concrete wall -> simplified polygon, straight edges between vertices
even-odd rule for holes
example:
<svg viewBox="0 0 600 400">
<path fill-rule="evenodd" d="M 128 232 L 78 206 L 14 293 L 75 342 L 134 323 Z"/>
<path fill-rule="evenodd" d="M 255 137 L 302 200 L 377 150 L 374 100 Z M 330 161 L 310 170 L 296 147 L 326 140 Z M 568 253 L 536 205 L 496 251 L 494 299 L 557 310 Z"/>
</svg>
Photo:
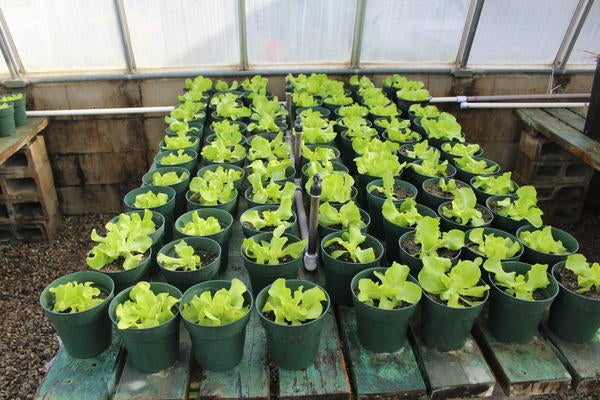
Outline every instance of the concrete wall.
<svg viewBox="0 0 600 400">
<path fill-rule="evenodd" d="M 149 114 L 145 115 L 73 117 L 54 117 L 44 132 L 60 204 L 64 214 L 117 213 L 123 209 L 122 198 L 126 192 L 139 185 L 156 152 L 166 126 L 162 119 L 164 115 Z M 109 81 L 34 84 L 25 89 L 28 99 L 28 109 L 40 110 L 121 107 L 162 106 L 175 104 L 183 86 L 183 79 L 152 79 L 154 80 Z M 483 145 L 487 157 L 497 161 L 506 169 L 512 168 L 517 148 L 520 128 L 513 110 L 459 110 L 457 105 L 446 105 L 442 107 L 457 116 L 469 140 Z M 421 80 L 434 96 L 546 93 L 550 77 L 546 74 L 510 74 L 478 75 L 468 78 L 457 78 L 450 75 L 406 75 L 410 78 Z M 561 85 L 558 92 L 590 92 L 593 74 L 555 76 L 552 87 Z M 282 99 L 284 89 L 284 75 L 268 77 L 271 91 Z M 369 76 L 378 86 L 386 75 Z M 345 76 L 331 76 L 345 81 Z"/>
</svg>

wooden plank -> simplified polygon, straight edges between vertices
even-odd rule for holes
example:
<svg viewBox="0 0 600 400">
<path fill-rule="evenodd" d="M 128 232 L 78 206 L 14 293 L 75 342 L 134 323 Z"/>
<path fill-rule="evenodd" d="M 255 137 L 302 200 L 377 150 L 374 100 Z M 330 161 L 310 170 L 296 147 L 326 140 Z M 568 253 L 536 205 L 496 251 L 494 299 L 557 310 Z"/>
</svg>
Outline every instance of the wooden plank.
<svg viewBox="0 0 600 400">
<path fill-rule="evenodd" d="M 496 381 L 492 372 L 488 366 L 483 355 L 472 336 L 468 338 L 463 348 L 459 351 L 451 351 L 445 352 L 426 346 L 420 336 L 420 325 L 416 319 L 411 326 L 411 331 L 416 355 L 419 360 L 427 386 L 429 397 L 433 400 L 451 398 L 486 397 L 491 396 L 495 386 Z"/>
<path fill-rule="evenodd" d="M 553 345 L 559 357 L 573 378 L 572 386 L 574 390 L 580 391 L 594 391 L 600 389 L 600 331 L 597 331 L 595 336 L 591 342 L 585 343 L 574 343 L 561 339 L 552 332 L 547 325 L 543 325 L 543 332 Z"/>
<path fill-rule="evenodd" d="M 10 136 L 0 137 L 0 165 L 4 163 L 11 156 L 24 146 L 34 137 L 48 125 L 48 118 L 44 117 L 29 117 L 26 124 L 23 125 L 16 128 L 16 132 Z"/>
<path fill-rule="evenodd" d="M 44 380 L 37 393 L 35 398 L 39 400 L 69 400 L 73 399 L 100 400 L 109 399 L 113 392 L 121 369 L 121 341 L 115 336 L 111 345 L 106 351 L 96 357 L 88 359 L 76 359 L 68 356 L 63 347 L 60 348 Z"/>
<path fill-rule="evenodd" d="M 315 399 L 340 400 L 351 399 L 351 388 L 346 371 L 346 367 L 336 326 L 335 318 L 331 310 L 324 320 L 323 330 L 320 342 L 319 355 L 313 365 L 303 370 L 291 370 L 279 369 L 279 399 Z"/>
<path fill-rule="evenodd" d="M 415 399 L 426 398 L 426 388 L 413 350 L 407 340 L 403 348 L 397 352 L 389 353 L 374 353 L 365 349 L 360 345 L 357 334 L 355 309 L 346 307 L 338 307 L 337 311 L 341 326 L 341 330 L 349 360 L 353 385 L 357 398 L 364 399 L 373 396 L 377 398 L 406 398 Z"/>
<path fill-rule="evenodd" d="M 553 350 L 550 344 L 544 340 L 540 333 L 536 334 L 531 342 L 526 344 L 504 343 L 497 341 L 489 331 L 487 327 L 487 322 L 485 318 L 480 317 L 476 324 L 474 331 L 476 339 L 504 392 L 508 396 L 518 396 L 542 394 L 559 392 L 568 390 L 572 378 Z"/>
<path fill-rule="evenodd" d="M 120 381 L 114 396 L 114 400 L 125 400 L 137 398 L 148 400 L 171 400 L 186 399 L 188 391 L 191 353 L 191 343 L 189 335 L 183 326 L 180 326 L 180 351 L 179 358 L 174 365 L 166 369 L 153 374 L 141 373 L 134 369 L 129 360 L 126 361 Z"/>
<path fill-rule="evenodd" d="M 569 108 L 570 111 L 584 118 L 587 118 L 588 107 L 581 107 L 579 108 Z"/>
<path fill-rule="evenodd" d="M 517 114 L 523 121 L 534 129 L 556 142 L 568 151 L 595 169 L 600 171 L 600 143 L 584 135 L 580 132 L 555 118 L 551 115 L 539 109 L 518 109 Z"/>
<path fill-rule="evenodd" d="M 560 108 L 547 108 L 549 109 L 542 109 L 549 114 L 557 118 L 564 123 L 570 126 L 580 132 L 583 132 L 585 125 L 585 118 L 573 112 L 568 109 Z"/>
</svg>

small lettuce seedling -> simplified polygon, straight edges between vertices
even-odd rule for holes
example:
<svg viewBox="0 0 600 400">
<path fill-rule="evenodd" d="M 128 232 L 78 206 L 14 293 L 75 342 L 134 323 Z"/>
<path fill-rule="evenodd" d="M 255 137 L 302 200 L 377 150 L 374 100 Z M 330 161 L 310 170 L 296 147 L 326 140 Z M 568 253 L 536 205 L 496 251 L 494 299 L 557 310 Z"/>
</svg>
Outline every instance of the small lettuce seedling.
<svg viewBox="0 0 600 400">
<path fill-rule="evenodd" d="M 324 161 L 319 161 L 309 162 L 305 168 L 303 173 L 309 177 L 311 177 L 317 173 L 321 175 L 326 175 L 334 171 L 335 167 L 331 161 L 326 160 Z"/>
<path fill-rule="evenodd" d="M 328 226 L 340 225 L 343 230 L 347 230 L 352 226 L 356 226 L 360 229 L 366 226 L 365 222 L 362 219 L 358 206 L 353 202 L 349 202 L 341 206 L 339 210 L 329 204 L 329 202 L 325 202 L 320 204 L 319 211 L 318 221 L 321 225 Z"/>
<path fill-rule="evenodd" d="M 202 268 L 201 257 L 195 253 L 195 249 L 191 246 L 188 245 L 186 241 L 182 238 L 174 247 L 175 256 L 169 256 L 164 253 L 157 254 L 157 262 L 164 268 L 173 271 L 193 271 Z"/>
<path fill-rule="evenodd" d="M 303 240 L 285 245 L 289 241 L 288 237 L 284 236 L 285 226 L 279 226 L 274 231 L 270 241 L 263 240 L 259 243 L 255 241 L 253 237 L 247 238 L 242 242 L 242 249 L 247 258 L 254 260 L 257 264 L 272 265 L 276 265 L 280 264 L 289 258 L 292 260 L 300 257 L 303 253 L 307 244 L 307 240 Z"/>
<path fill-rule="evenodd" d="M 394 142 L 388 141 L 382 141 L 377 138 L 355 138 L 352 142 L 352 147 L 355 152 L 359 155 L 371 152 L 385 152 L 395 154 L 398 150 L 400 146 L 399 144 Z"/>
<path fill-rule="evenodd" d="M 524 244 L 533 249 L 543 253 L 552 254 L 566 254 L 568 251 L 560 240 L 555 240 L 552 234 L 552 230 L 551 226 L 544 226 L 541 230 L 525 231 L 520 232 L 519 237 L 523 242 Z"/>
<path fill-rule="evenodd" d="M 243 177 L 243 172 L 229 167 L 218 166 L 213 170 L 207 170 L 203 172 L 204 173 L 198 177 L 208 180 L 218 180 L 225 183 L 232 182 L 232 183 L 238 180 Z"/>
<path fill-rule="evenodd" d="M 577 276 L 578 284 L 578 289 L 574 292 L 579 293 L 585 293 L 592 290 L 600 291 L 600 263 L 596 262 L 592 264 L 588 263 L 585 257 L 581 254 L 574 254 L 568 256 L 565 263 L 565 268 L 571 271 Z"/>
<path fill-rule="evenodd" d="M 327 299 L 324 291 L 317 286 L 307 290 L 303 290 L 303 286 L 299 286 L 292 295 L 291 289 L 286 287 L 286 283 L 284 278 L 277 278 L 268 290 L 269 295 L 264 306 L 261 311 L 263 313 L 273 313 L 274 317 L 274 322 L 281 325 L 300 325 L 305 322 L 318 318 L 323 312 L 323 304 Z"/>
<path fill-rule="evenodd" d="M 123 259 L 122 269 L 127 270 L 137 267 L 142 260 L 143 256 L 152 245 L 152 238 L 140 235 L 139 232 L 114 230 L 107 232 L 105 237 L 100 236 L 93 228 L 91 235 L 92 240 L 100 244 L 92 248 L 86 258 L 86 262 L 91 268 L 99 270 L 119 259 Z"/>
<path fill-rule="evenodd" d="M 169 115 L 165 117 L 165 122 L 171 125 L 178 121 L 186 123 L 193 120 L 205 118 L 205 104 L 199 102 L 193 101 L 184 101 L 172 110 Z M 172 131 L 177 133 L 179 130 L 183 130 L 183 128 L 180 128 L 181 125 L 169 126 Z M 189 130 L 189 125 L 187 127 Z M 182 125 L 184 127 L 186 125 Z"/>
<path fill-rule="evenodd" d="M 248 176 L 248 180 L 252 188 L 252 200 L 257 203 L 269 204 L 280 203 L 283 198 L 288 198 L 292 199 L 294 197 L 296 188 L 295 184 L 291 182 L 287 182 L 283 185 L 276 183 L 272 180 L 265 184 L 264 184 L 260 175 L 258 174 L 252 174 Z"/>
<path fill-rule="evenodd" d="M 515 193 L 515 185 L 511 178 L 511 173 L 510 171 L 498 176 L 476 176 L 473 180 L 473 186 L 478 189 L 488 194 L 493 195 L 509 195 Z"/>
<path fill-rule="evenodd" d="M 361 88 L 365 88 L 374 87 L 374 83 L 370 80 L 370 78 L 366 76 L 361 76 L 360 79 L 358 75 L 354 75 L 350 77 L 349 82 L 350 85 Z"/>
<path fill-rule="evenodd" d="M 212 89 L 213 83 L 211 79 L 200 75 L 192 79 L 190 78 L 186 79 L 184 85 L 185 89 L 190 91 L 203 92 L 207 92 Z"/>
<path fill-rule="evenodd" d="M 422 175 L 432 177 L 443 176 L 447 176 L 448 161 L 446 160 L 440 163 L 440 152 L 433 152 L 430 157 L 421 160 L 417 163 L 412 163 L 408 165 L 416 172 Z"/>
<path fill-rule="evenodd" d="M 252 122 L 247 125 L 247 131 L 250 132 L 255 132 L 253 131 L 272 133 L 280 132 L 282 128 L 277 124 L 276 120 L 272 116 L 260 113 L 255 111 L 251 116 Z"/>
<path fill-rule="evenodd" d="M 192 160 L 193 158 L 191 155 L 185 154 L 183 149 L 178 149 L 176 153 L 172 153 L 168 154 L 160 159 L 160 164 L 165 165 L 176 165 L 183 164 Z"/>
<path fill-rule="evenodd" d="M 433 105 L 428 105 L 424 107 L 419 104 L 412 104 L 409 108 L 409 112 L 414 114 L 418 118 L 437 118 L 440 113 L 439 109 Z"/>
<path fill-rule="evenodd" d="M 426 139 L 422 141 L 413 145 L 409 145 L 402 148 L 405 149 L 405 152 L 408 157 L 418 159 L 430 158 L 434 152 L 440 152 L 436 148 L 429 146 L 428 140 Z"/>
<path fill-rule="evenodd" d="M 261 211 L 255 210 L 248 210 L 241 215 L 240 222 L 244 225 L 250 225 L 253 230 L 260 230 L 266 227 L 275 227 L 282 226 L 285 228 L 291 227 L 291 220 L 293 216 L 292 207 L 292 199 L 288 197 L 289 198 L 283 198 L 278 208 L 274 210 L 265 210 Z"/>
<path fill-rule="evenodd" d="M 486 257 L 501 260 L 507 259 L 515 256 L 521 248 L 520 244 L 518 242 L 514 241 L 507 237 L 500 237 L 493 234 L 493 233 L 484 235 L 484 228 L 474 228 L 469 234 L 468 239 L 473 243 L 477 245 L 475 248 L 471 248 L 473 251 Z"/>
<path fill-rule="evenodd" d="M 336 125 L 342 129 L 346 129 L 351 131 L 365 128 L 369 126 L 368 120 L 363 117 L 359 116 L 350 116 L 346 117 L 342 117 L 336 121 Z"/>
<path fill-rule="evenodd" d="M 319 105 L 318 101 L 314 98 L 314 96 L 308 93 L 304 92 L 296 92 L 292 93 L 292 103 L 298 107 L 310 107 L 317 106 Z"/>
<path fill-rule="evenodd" d="M 302 138 L 303 142 L 307 144 L 312 144 L 327 143 L 333 141 L 337 135 L 334 129 L 335 122 L 324 119 L 319 112 L 308 110 L 304 110 L 301 114 L 303 127 Z"/>
<path fill-rule="evenodd" d="M 442 144 L 441 149 L 442 150 L 456 157 L 462 157 L 467 156 L 471 157 L 476 155 L 481 149 L 481 146 L 478 144 L 472 144 L 447 142 L 447 143 Z"/>
<path fill-rule="evenodd" d="M 1 97 L 0 100 L 2 102 L 9 102 L 19 100 L 23 98 L 23 93 L 16 93 L 14 94 L 8 94 Z"/>
<path fill-rule="evenodd" d="M 274 139 L 270 140 L 259 136 L 253 138 L 250 143 L 250 147 L 248 151 L 248 158 L 250 161 L 259 160 L 269 160 L 277 159 L 279 160 L 288 159 L 290 154 L 290 145 L 283 138 L 283 132 L 279 132 Z"/>
<path fill-rule="evenodd" d="M 398 200 L 395 191 L 395 181 L 392 172 L 386 171 L 382 177 L 382 186 L 371 185 L 368 189 L 369 194 L 375 192 L 381 193 L 386 199 Z"/>
<path fill-rule="evenodd" d="M 256 95 L 252 97 L 252 108 L 254 112 L 250 119 L 257 121 L 263 118 L 267 118 L 270 120 L 276 120 L 285 117 L 287 114 L 286 110 L 279 104 L 277 97 L 270 99 L 263 95 Z"/>
<path fill-rule="evenodd" d="M 324 99 L 324 103 L 330 104 L 333 105 L 337 105 L 339 106 L 352 104 L 354 101 L 352 98 L 342 93 L 343 94 L 338 94 L 330 96 Z"/>
<path fill-rule="evenodd" d="M 382 216 L 394 225 L 406 227 L 413 226 L 424 217 L 419 212 L 416 206 L 417 204 L 413 198 L 408 198 L 405 200 L 397 207 L 396 206 L 391 198 L 387 198 L 384 202 L 382 208 Z"/>
<path fill-rule="evenodd" d="M 451 193 L 453 198 L 455 192 L 458 188 L 456 181 L 457 180 L 451 179 L 441 179 L 436 183 L 438 183 L 438 187 L 445 193 Z"/>
<path fill-rule="evenodd" d="M 532 225 L 537 228 L 542 226 L 543 222 L 541 217 L 543 213 L 541 209 L 537 207 L 537 194 L 536 189 L 532 186 L 527 185 L 519 188 L 516 193 L 518 198 L 516 199 L 507 198 L 496 203 L 501 208 L 497 212 L 498 214 L 518 221 L 527 220 Z"/>
<path fill-rule="evenodd" d="M 496 172 L 500 167 L 496 164 L 489 165 L 485 160 L 476 160 L 471 155 L 466 154 L 455 158 L 454 160 L 456 167 L 464 171 L 475 174 L 491 174 Z"/>
<path fill-rule="evenodd" d="M 218 80 L 215 84 L 215 91 L 217 92 L 221 92 L 234 91 L 238 89 L 239 85 L 238 81 L 237 80 L 233 80 L 232 82 L 228 84 L 228 83 L 222 80 Z M 228 94 L 230 93 L 226 93 L 224 94 Z"/>
<path fill-rule="evenodd" d="M 373 115 L 378 116 L 395 117 L 399 115 L 400 113 L 395 103 L 390 104 L 375 104 L 369 107 L 369 112 Z"/>
<path fill-rule="evenodd" d="M 188 91 L 178 96 L 178 100 L 182 103 L 187 102 L 207 102 L 209 97 L 209 96 L 206 92 L 196 91 Z"/>
<path fill-rule="evenodd" d="M 154 172 L 152 175 L 152 185 L 159 186 L 167 186 L 174 185 L 185 180 L 189 176 L 189 172 L 182 172 L 180 176 L 174 171 L 170 171 L 172 172 L 167 172 L 163 174 L 159 172 Z"/>
<path fill-rule="evenodd" d="M 360 156 L 354 159 L 357 169 L 359 173 L 377 177 L 382 177 L 387 172 L 391 172 L 395 176 L 399 176 L 401 171 L 406 167 L 407 163 L 400 163 L 397 154 L 385 151 L 366 151 Z"/>
<path fill-rule="evenodd" d="M 134 207 L 147 209 L 148 208 L 153 208 L 161 206 L 167 203 L 169 199 L 167 194 L 163 193 L 155 193 L 149 190 L 147 192 L 136 195 L 133 205 Z"/>
<path fill-rule="evenodd" d="M 352 127 L 348 128 L 343 132 L 343 136 L 351 140 L 355 138 L 370 138 L 378 136 L 377 130 L 371 127 L 365 125 L 365 126 Z"/>
<path fill-rule="evenodd" d="M 448 113 L 442 111 L 437 119 L 422 119 L 421 124 L 429 137 L 432 138 L 450 141 L 455 141 L 464 142 L 465 140 L 462 130 L 461 125 L 457 122 L 455 117 Z"/>
<path fill-rule="evenodd" d="M 191 136 L 167 136 L 169 135 L 163 137 L 163 141 L 164 143 L 163 148 L 168 150 L 185 149 L 193 146 L 198 142 L 198 138 Z"/>
<path fill-rule="evenodd" d="M 459 224 L 467 226 L 480 226 L 486 224 L 481 211 L 476 208 L 477 202 L 475 194 L 471 188 L 467 187 L 457 189 L 453 192 L 455 196 L 451 203 L 451 206 L 442 206 L 441 211 L 443 216 Z"/>
<path fill-rule="evenodd" d="M 93 282 L 87 282 L 81 283 L 73 281 L 50 288 L 49 291 L 54 294 L 53 312 L 72 313 L 81 312 L 92 308 L 104 301 L 98 297 L 101 293 L 100 289 L 93 286 Z"/>
<path fill-rule="evenodd" d="M 461 249 L 464 245 L 464 232 L 456 229 L 451 230 L 447 232 L 441 232 L 439 228 L 440 218 L 434 218 L 426 216 L 417 222 L 414 237 L 414 243 L 421 244 L 421 251 L 417 254 L 421 259 L 426 256 L 438 256 L 438 250 L 445 248 L 454 251 Z"/>
<path fill-rule="evenodd" d="M 214 132 L 216 140 L 220 140 L 225 146 L 230 147 L 240 143 L 243 141 L 243 136 L 240 130 L 240 126 L 237 124 L 228 120 L 221 121 L 216 121 L 212 122 L 211 127 Z"/>
<path fill-rule="evenodd" d="M 530 270 L 525 274 L 518 274 L 515 272 L 505 272 L 499 260 L 495 260 L 492 262 L 487 262 L 482 266 L 485 270 L 494 274 L 494 281 L 497 286 L 502 286 L 507 294 L 523 300 L 534 301 L 533 293 L 538 289 L 546 288 L 550 283 L 547 274 L 548 265 L 544 264 L 536 264 L 532 265 Z"/>
<path fill-rule="evenodd" d="M 334 160 L 336 157 L 335 151 L 331 148 L 318 146 L 313 148 L 312 150 L 306 146 L 302 144 L 302 156 L 307 159 L 309 163 L 314 162 L 321 162 Z"/>
<path fill-rule="evenodd" d="M 256 93 L 260 93 L 264 94 L 267 91 L 268 79 L 259 75 L 255 75 L 251 78 L 248 78 L 242 81 L 241 84 L 242 89 Z"/>
<path fill-rule="evenodd" d="M 342 247 L 344 249 L 335 250 L 330 253 L 331 257 L 335 259 L 338 259 L 346 254 L 354 263 L 368 263 L 376 260 L 376 256 L 373 247 L 361 248 L 361 244 L 365 242 L 366 236 L 361 233 L 359 227 L 353 224 L 348 231 L 343 231 L 340 236 L 331 239 L 323 243 L 323 246 L 326 250 L 331 244 L 336 244 Z"/>
<path fill-rule="evenodd" d="M 172 309 L 180 300 L 172 296 L 165 292 L 156 294 L 151 290 L 149 282 L 141 281 L 136 284 L 131 290 L 129 294 L 129 300 L 117 305 L 115 311 L 118 329 L 142 329 L 157 326 L 171 319 L 175 316 Z"/>
<path fill-rule="evenodd" d="M 378 281 L 367 278 L 360 279 L 358 283 L 358 292 L 357 296 L 358 300 L 367 304 L 383 309 L 390 310 L 402 307 L 406 304 L 417 304 L 421 298 L 422 294 L 421 288 L 416 284 L 407 280 L 410 270 L 408 266 L 394 262 L 384 273 L 374 270 L 374 274 Z"/>
<path fill-rule="evenodd" d="M 410 101 L 426 101 L 432 97 L 427 89 L 418 89 L 404 88 L 397 91 L 396 94 L 399 99 Z"/>
<path fill-rule="evenodd" d="M 200 204 L 209 206 L 228 203 L 234 199 L 237 195 L 237 191 L 231 181 L 227 182 L 224 182 L 220 180 L 195 177 L 190 181 L 189 190 L 191 191 L 190 200 L 191 200 Z"/>
<path fill-rule="evenodd" d="M 423 267 L 418 275 L 418 280 L 422 288 L 427 292 L 438 296 L 441 300 L 445 301 L 448 307 L 457 308 L 463 308 L 480 304 L 482 300 L 473 300 L 473 298 L 478 299 L 483 299 L 489 289 L 488 285 L 479 285 L 481 276 L 481 271 L 479 267 L 482 262 L 482 258 L 477 258 L 473 261 L 465 260 L 461 260 L 453 267 L 450 259 L 433 256 L 422 257 Z"/>
<path fill-rule="evenodd" d="M 184 304 L 181 312 L 183 317 L 190 321 L 203 326 L 220 326 L 232 323 L 240 319 L 249 312 L 249 306 L 244 304 L 244 295 L 247 291 L 245 284 L 237 278 L 233 278 L 229 289 L 222 288 L 218 290 L 213 295 L 208 289 L 199 295 L 195 294 L 188 303 Z"/>
<path fill-rule="evenodd" d="M 321 176 L 322 180 L 321 182 L 322 190 L 320 198 L 321 202 L 328 202 L 345 203 L 351 200 L 352 190 L 354 179 L 347 172 L 332 171 L 331 173 Z M 313 177 L 311 176 L 305 185 L 305 188 L 308 194 L 313 182 Z"/>
<path fill-rule="evenodd" d="M 350 105 L 341 106 L 338 110 L 338 114 L 342 117 L 348 117 L 352 116 L 361 117 L 365 117 L 369 112 L 368 108 L 360 105 L 361 104 L 352 104 Z"/>
<path fill-rule="evenodd" d="M 186 135 L 191 132 L 195 132 L 198 131 L 198 128 L 190 127 L 188 121 L 177 120 L 167 116 L 165 119 L 166 122 L 169 123 L 169 128 L 176 136 L 182 137 Z"/>
<path fill-rule="evenodd" d="M 187 235 L 192 236 L 207 236 L 215 234 L 221 232 L 223 229 L 220 224 L 218 219 L 212 216 L 205 219 L 199 216 L 197 210 L 191 213 L 192 220 L 188 222 L 181 228 L 181 232 Z"/>
<path fill-rule="evenodd" d="M 156 226 L 152 218 L 153 214 L 149 209 L 143 209 L 143 217 L 138 213 L 126 214 L 124 213 L 119 215 L 114 222 L 109 222 L 105 225 L 107 232 L 113 231 L 117 231 L 125 232 L 133 237 L 138 236 L 148 236 L 156 231 Z"/>
<path fill-rule="evenodd" d="M 212 142 L 208 145 L 205 145 L 202 150 L 201 155 L 208 160 L 215 163 L 237 162 L 243 159 L 246 155 L 246 151 L 244 147 L 238 144 L 231 146 L 226 146 L 224 143 L 217 139 Z"/>
<path fill-rule="evenodd" d="M 287 178 L 286 173 L 287 169 L 292 166 L 292 160 L 288 158 L 289 159 L 272 159 L 266 162 L 259 160 L 254 161 L 246 167 L 250 174 L 256 174 L 260 175 L 263 181 L 268 181 L 270 180 L 279 181 L 283 180 Z"/>
</svg>

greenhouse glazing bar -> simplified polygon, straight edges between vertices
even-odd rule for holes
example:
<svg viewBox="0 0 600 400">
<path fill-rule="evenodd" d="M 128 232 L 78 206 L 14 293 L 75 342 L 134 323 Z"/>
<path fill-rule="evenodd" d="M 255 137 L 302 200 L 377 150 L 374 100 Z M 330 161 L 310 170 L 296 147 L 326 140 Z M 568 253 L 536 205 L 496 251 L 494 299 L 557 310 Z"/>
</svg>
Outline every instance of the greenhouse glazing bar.
<svg viewBox="0 0 600 400">
<path fill-rule="evenodd" d="M 351 68 L 360 68 L 360 59 L 362 48 L 364 25 L 366 6 L 367 0 L 357 0 L 355 20 L 354 26 L 352 46 L 351 61 Z"/>
<path fill-rule="evenodd" d="M 0 8 L 0 47 L 8 68 L 13 79 L 19 79 L 23 66 L 15 46 L 3 13 Z"/>
<path fill-rule="evenodd" d="M 475 35 L 485 0 L 471 0 L 459 48 L 456 60 L 456 67 L 459 69 L 466 68 Z"/>
<path fill-rule="evenodd" d="M 123 0 L 114 0 L 114 4 L 115 10 L 117 17 L 122 44 L 126 61 L 127 69 L 129 74 L 132 74 L 136 72 L 136 63 L 131 41 L 127 19 L 124 7 Z"/>
<path fill-rule="evenodd" d="M 556 56 L 554 63 L 554 67 L 556 71 L 560 71 L 564 69 L 567 61 L 578 38 L 586 19 L 593 4 L 594 0 L 580 0 L 569 25 Z"/>
</svg>

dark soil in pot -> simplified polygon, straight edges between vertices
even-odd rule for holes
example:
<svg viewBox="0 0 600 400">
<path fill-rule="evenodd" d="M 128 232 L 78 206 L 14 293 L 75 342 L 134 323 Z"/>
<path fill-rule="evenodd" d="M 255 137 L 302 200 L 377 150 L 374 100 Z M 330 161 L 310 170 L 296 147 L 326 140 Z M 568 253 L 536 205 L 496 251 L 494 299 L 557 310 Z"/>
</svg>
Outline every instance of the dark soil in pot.
<svg viewBox="0 0 600 400">
<path fill-rule="evenodd" d="M 398 185 L 394 185 L 393 189 L 394 199 L 395 200 L 403 200 L 414 196 L 416 194 L 412 190 L 406 187 Z M 376 190 L 374 190 L 370 193 L 380 198 L 384 199 L 386 198 L 384 194 L 383 193 Z"/>
<path fill-rule="evenodd" d="M 452 192 L 447 192 L 442 190 L 436 182 L 428 182 L 424 187 L 425 190 L 430 193 L 436 196 L 441 197 L 452 199 L 454 198 Z M 462 183 L 457 181 L 456 184 L 457 189 L 465 187 L 468 187 L 468 185 Z"/>
<path fill-rule="evenodd" d="M 414 256 L 421 251 L 421 245 L 414 242 L 414 234 L 408 235 L 400 241 L 400 246 L 410 254 Z M 446 258 L 452 259 L 458 255 L 459 251 L 450 250 L 450 249 L 443 248 L 438 250 L 438 256 Z"/>
<path fill-rule="evenodd" d="M 577 275 L 570 270 L 566 268 L 557 268 L 554 272 L 554 276 L 557 280 L 560 283 L 568 289 L 574 292 L 579 288 L 578 284 Z M 579 295 L 590 298 L 596 300 L 600 300 L 600 292 L 595 286 L 590 290 L 583 293 L 579 293 Z"/>
</svg>

